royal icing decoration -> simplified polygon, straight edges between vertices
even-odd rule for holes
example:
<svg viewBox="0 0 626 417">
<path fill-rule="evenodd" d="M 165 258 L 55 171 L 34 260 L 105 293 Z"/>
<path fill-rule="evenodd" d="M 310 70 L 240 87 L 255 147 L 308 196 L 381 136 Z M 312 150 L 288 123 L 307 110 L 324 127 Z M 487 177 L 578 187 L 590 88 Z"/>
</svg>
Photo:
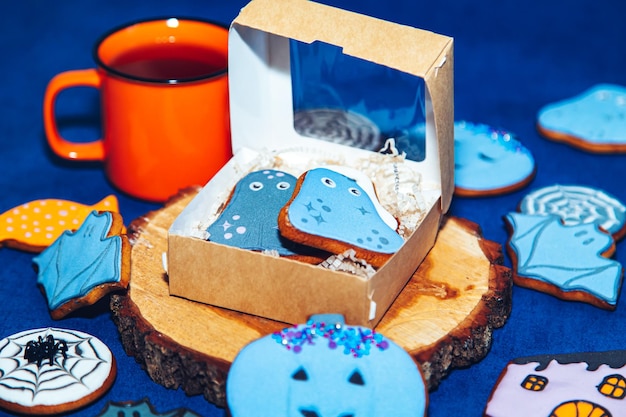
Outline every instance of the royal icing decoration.
<svg viewBox="0 0 626 417">
<path fill-rule="evenodd" d="M 115 363 L 111 352 L 105 344 L 93 336 L 79 331 L 53 328 L 44 328 L 24 331 L 5 338 L 0 341 L 0 405 L 18 412 L 28 412 L 35 406 L 43 413 L 50 409 L 56 410 L 59 405 L 76 403 L 75 407 L 85 405 L 80 401 L 88 396 L 94 401 L 98 393 L 103 393 L 110 384 L 115 375 Z M 41 362 L 29 360 L 29 346 L 32 350 L 33 341 L 45 343 L 54 341 L 53 348 L 58 342 L 57 354 L 46 354 Z"/>
<path fill-rule="evenodd" d="M 601 190 L 595 188 L 575 185 L 561 185 L 557 184 L 539 189 L 525 196 L 518 207 L 520 212 L 531 215 L 544 215 L 553 214 L 558 216 L 565 225 L 572 225 L 590 223 L 596 224 L 604 230 L 613 235 L 616 239 L 623 235 L 626 219 L 626 206 L 615 197 Z"/>
<path fill-rule="evenodd" d="M 622 86 L 609 84 L 599 84 L 589 89 L 578 96 L 550 104 L 540 109 L 538 117 L 538 124 L 542 133 L 551 139 L 564 141 L 587 150 L 593 151 L 595 146 L 600 151 L 604 146 L 609 150 L 626 151 L 626 88 Z"/>
<path fill-rule="evenodd" d="M 535 169 L 535 162 L 531 152 L 516 139 L 511 133 L 493 128 L 483 124 L 475 124 L 467 122 L 456 122 L 454 126 L 455 172 L 455 192 L 460 195 L 484 194 L 489 195 L 512 191 L 520 188 L 528 183 L 534 175 Z"/>
<path fill-rule="evenodd" d="M 111 289 L 116 289 L 127 285 L 122 269 L 123 239 L 120 235 L 107 236 L 113 224 L 112 213 L 108 212 L 99 213 L 92 212 L 76 232 L 66 231 L 49 247 L 32 260 L 37 265 L 38 273 L 37 284 L 43 288 L 47 299 L 50 310 L 56 310 L 75 299 L 84 297 L 95 289 L 101 290 L 105 284 L 113 284 Z M 59 318 L 63 315 L 52 317 Z"/>
<path fill-rule="evenodd" d="M 277 170 L 267 169 L 249 173 L 236 184 L 229 201 L 219 217 L 207 229 L 210 235 L 209 240 L 214 242 L 249 250 L 264 251 L 275 251 L 280 255 L 290 256 L 297 254 L 292 249 L 293 245 L 281 238 L 278 229 L 277 219 L 279 211 L 288 201 L 292 194 L 297 179 L 290 174 Z"/>
<path fill-rule="evenodd" d="M 199 415 L 192 411 L 185 408 L 180 408 L 163 413 L 158 413 L 148 399 L 144 398 L 142 401 L 119 402 L 113 402 L 109 401 L 97 417 L 179 417 L 200 417 Z"/>
<path fill-rule="evenodd" d="M 72 201 L 53 199 L 45 199 L 28 202 L 0 214 L 0 243 L 4 241 L 7 245 L 30 251 L 39 252 L 54 242 L 64 231 L 76 229 L 80 226 L 89 213 L 94 210 L 119 212 L 117 197 L 111 195 L 91 206 L 83 205 Z"/>
<path fill-rule="evenodd" d="M 299 189 L 287 209 L 287 215 L 292 226 L 299 231 L 306 234 L 342 242 L 348 245 L 383 254 L 393 254 L 405 243 L 401 236 L 386 223 L 378 213 L 379 204 L 374 204 L 365 190 L 353 179 L 327 168 L 315 168 L 306 173 Z"/>
<path fill-rule="evenodd" d="M 514 280 L 516 284 L 533 288 L 533 283 L 546 284 L 557 289 L 556 295 L 564 299 L 579 300 L 578 292 L 587 293 L 603 307 L 615 309 L 622 281 L 622 267 L 619 262 L 603 257 L 613 249 L 614 241 L 611 235 L 603 232 L 594 224 L 582 224 L 571 226 L 564 226 L 559 217 L 554 215 L 536 216 L 519 213 L 510 213 L 505 218 L 512 230 L 508 246 L 514 259 Z"/>
<path fill-rule="evenodd" d="M 226 385 L 228 406 L 233 417 L 249 417 L 267 414 L 279 416 L 349 416 L 372 417 L 381 415 L 399 417 L 425 416 L 427 401 L 427 393 L 421 372 L 411 356 L 397 344 L 368 328 L 335 322 L 311 322 L 306 324 L 294 326 L 256 340 L 242 349 L 235 359 L 230 369 Z"/>
<path fill-rule="evenodd" d="M 294 128 L 301 135 L 321 139 L 335 143 L 374 151 L 378 151 L 383 145 L 384 141 L 377 126 L 369 119 L 359 114 L 353 112 L 335 109 L 312 109 L 299 111 L 294 114 Z"/>
<path fill-rule="evenodd" d="M 626 417 L 626 351 L 611 351 L 609 352 L 577 353 L 558 355 L 542 355 L 515 359 L 509 363 L 501 375 L 487 403 L 484 415 L 488 417 L 524 417 L 533 416 L 576 417 Z"/>
</svg>

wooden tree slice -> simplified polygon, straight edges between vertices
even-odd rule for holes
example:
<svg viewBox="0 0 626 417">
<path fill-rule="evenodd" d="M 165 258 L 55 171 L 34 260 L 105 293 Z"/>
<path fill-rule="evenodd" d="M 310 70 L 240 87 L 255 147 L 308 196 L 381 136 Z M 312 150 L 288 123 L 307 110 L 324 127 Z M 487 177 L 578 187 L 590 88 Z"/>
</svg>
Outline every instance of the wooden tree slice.
<svg viewBox="0 0 626 417">
<path fill-rule="evenodd" d="M 125 350 L 143 366 L 154 381 L 169 388 L 181 387 L 189 395 L 202 394 L 209 401 L 219 406 L 225 406 L 225 382 L 229 367 L 239 350 L 251 341 L 287 326 L 283 323 L 170 296 L 162 260 L 167 248 L 167 232 L 172 222 L 198 191 L 191 189 L 183 192 L 164 207 L 132 222 L 128 230 L 133 245 L 130 288 L 127 293 L 111 296 L 111 307 Z M 433 390 L 451 369 L 475 363 L 484 357 L 490 348 L 493 329 L 503 326 L 510 313 L 512 284 L 510 270 L 502 265 L 503 255 L 499 244 L 483 239 L 477 225 L 462 219 L 451 217 L 445 219 L 434 247 L 377 327 L 377 331 L 390 338 L 407 350 L 421 365 L 429 388 Z"/>
</svg>

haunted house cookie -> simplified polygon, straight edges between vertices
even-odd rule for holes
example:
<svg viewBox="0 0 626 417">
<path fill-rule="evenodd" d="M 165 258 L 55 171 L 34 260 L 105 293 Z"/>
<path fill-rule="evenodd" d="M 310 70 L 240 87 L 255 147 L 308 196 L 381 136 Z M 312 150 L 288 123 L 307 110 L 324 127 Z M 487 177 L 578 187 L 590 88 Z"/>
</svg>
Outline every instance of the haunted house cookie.
<svg viewBox="0 0 626 417">
<path fill-rule="evenodd" d="M 626 152 L 626 88 L 622 86 L 609 84 L 598 84 L 577 96 L 547 105 L 540 110 L 538 116 L 538 129 L 540 133 L 549 139 L 567 144 L 591 152 L 603 153 L 618 152 Z"/>
<path fill-rule="evenodd" d="M 517 190 L 527 185 L 533 178 L 536 170 L 535 161 L 530 151 L 510 133 L 502 130 L 495 129 L 483 124 L 475 124 L 467 122 L 458 122 L 454 124 L 455 173 L 455 194 L 468 197 L 497 195 Z"/>
<path fill-rule="evenodd" d="M 553 214 L 558 216 L 566 226 L 587 223 L 593 223 L 609 233 L 617 240 L 621 239 L 626 232 L 626 206 L 615 197 L 602 190 L 596 188 L 576 185 L 560 185 L 556 184 L 538 189 L 525 196 L 519 205 L 519 211 L 526 214 L 535 215 L 546 215 Z"/>
<path fill-rule="evenodd" d="M 507 248 L 513 264 L 513 278 L 515 284 L 548 293 L 562 299 L 586 302 L 598 307 L 611 310 L 615 309 L 621 286 L 623 270 L 620 263 L 606 258 L 612 255 L 615 249 L 614 241 L 611 235 L 599 229 L 598 225 L 591 223 L 566 226 L 557 215 L 538 216 L 519 213 L 510 213 L 505 218 L 511 233 Z"/>
<path fill-rule="evenodd" d="M 382 214 L 380 203 L 353 178 L 329 168 L 314 168 L 300 176 L 291 199 L 280 212 L 278 223 L 281 234 L 290 240 L 337 254 L 353 248 L 357 257 L 366 261 L 378 268 L 403 245 L 404 239 L 384 220 L 390 213 Z"/>
<path fill-rule="evenodd" d="M 64 231 L 76 229 L 81 225 L 90 212 L 97 210 L 119 212 L 117 197 L 111 195 L 91 206 L 85 205 L 71 201 L 56 199 L 45 199 L 28 202 L 0 214 L 0 246 L 4 245 L 29 252 L 40 252 L 54 242 Z"/>
<path fill-rule="evenodd" d="M 340 322 L 328 322 L 310 321 L 309 323 L 288 328 L 250 343 L 238 353 L 229 371 L 226 387 L 226 396 L 232 417 L 255 417 L 261 415 L 290 416 L 369 416 L 424 417 L 427 406 L 427 393 L 421 372 L 411 356 L 395 343 L 368 328 L 356 326 L 348 326 Z"/>
<path fill-rule="evenodd" d="M 44 328 L 24 331 L 0 340 L 0 407 L 17 413 L 36 414 L 52 414 L 65 413 L 95 401 L 109 389 L 116 376 L 115 360 L 109 348 L 101 341 L 95 337 L 79 331 L 54 328 Z"/>
<path fill-rule="evenodd" d="M 218 218 L 207 228 L 209 235 L 209 241 L 254 251 L 272 251 L 281 256 L 298 258 L 304 261 L 309 259 L 313 262 L 321 262 L 320 258 L 307 258 L 312 251 L 282 237 L 279 232 L 277 221 L 279 211 L 289 200 L 295 187 L 297 179 L 288 173 L 276 170 L 268 169 L 249 173 L 237 183 Z"/>
<path fill-rule="evenodd" d="M 555 355 L 541 355 L 516 359 L 510 362 L 502 373 L 488 400 L 484 413 L 484 417 L 526 417 L 530 416 L 579 417 L 626 417 L 626 350 L 603 352 L 577 353 Z"/>
<path fill-rule="evenodd" d="M 94 212 L 89 214 L 79 229 L 75 231 L 66 231 L 49 247 L 33 259 L 38 273 L 37 283 L 46 297 L 52 318 L 59 319 L 79 308 L 93 304 L 109 292 L 127 288 L 130 277 L 130 246 L 127 236 L 119 234 L 123 231 L 123 220 L 119 214 L 110 212 Z"/>
</svg>

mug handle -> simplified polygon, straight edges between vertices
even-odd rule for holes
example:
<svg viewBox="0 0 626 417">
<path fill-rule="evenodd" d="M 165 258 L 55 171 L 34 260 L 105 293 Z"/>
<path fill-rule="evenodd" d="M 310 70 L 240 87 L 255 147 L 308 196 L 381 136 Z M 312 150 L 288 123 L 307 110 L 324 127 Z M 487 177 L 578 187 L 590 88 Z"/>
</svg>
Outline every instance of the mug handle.
<svg viewBox="0 0 626 417">
<path fill-rule="evenodd" d="M 58 130 L 55 115 L 55 104 L 57 96 L 62 90 L 73 87 L 84 86 L 88 87 L 99 88 L 101 84 L 101 79 L 96 69 L 86 69 L 84 70 L 73 70 L 60 73 L 51 79 L 45 91 L 43 107 L 44 128 L 48 142 L 54 153 L 63 158 L 73 160 L 96 161 L 100 161 L 104 160 L 104 148 L 102 139 L 84 143 L 72 142 L 61 137 Z"/>
</svg>

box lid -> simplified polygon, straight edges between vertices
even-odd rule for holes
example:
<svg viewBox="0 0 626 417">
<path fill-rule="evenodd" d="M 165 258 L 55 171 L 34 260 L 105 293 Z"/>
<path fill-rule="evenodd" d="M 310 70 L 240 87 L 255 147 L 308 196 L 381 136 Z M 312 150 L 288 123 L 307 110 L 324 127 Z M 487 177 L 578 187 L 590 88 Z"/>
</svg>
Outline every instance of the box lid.
<svg viewBox="0 0 626 417">
<path fill-rule="evenodd" d="M 426 87 L 426 147 L 437 151 L 428 153 L 424 161 L 420 162 L 421 170 L 434 173 L 441 186 L 443 213 L 448 210 L 454 189 L 453 86 L 453 40 L 449 37 L 324 5 L 307 0 L 252 0 L 232 23 L 229 38 L 229 70 L 232 140 L 234 153 L 243 148 L 266 149 L 272 150 L 306 146 L 318 148 L 327 146 L 321 141 L 299 135 L 294 128 L 294 110 L 292 94 L 289 39 L 309 43 L 317 41 L 340 47 L 345 54 L 417 76 L 424 80 Z"/>
</svg>

